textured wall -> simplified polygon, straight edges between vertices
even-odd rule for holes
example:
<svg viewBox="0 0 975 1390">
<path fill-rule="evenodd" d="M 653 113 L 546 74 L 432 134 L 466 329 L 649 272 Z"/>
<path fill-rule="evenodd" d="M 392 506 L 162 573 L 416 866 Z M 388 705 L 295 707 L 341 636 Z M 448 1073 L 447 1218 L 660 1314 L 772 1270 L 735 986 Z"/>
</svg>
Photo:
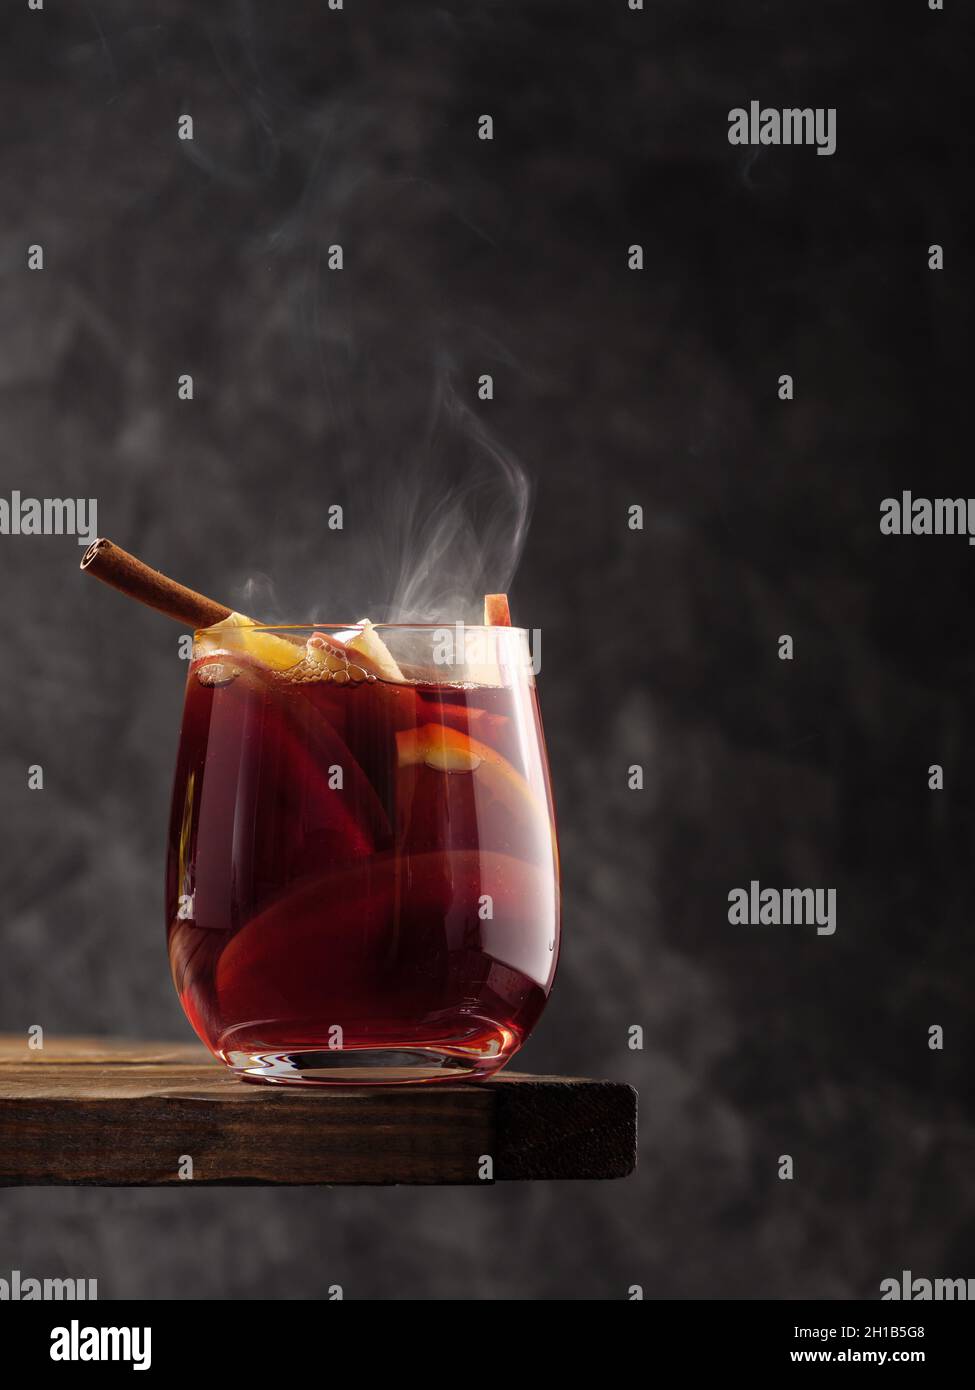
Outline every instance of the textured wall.
<svg viewBox="0 0 975 1390">
<path fill-rule="evenodd" d="M 642 1093 L 641 1168 L 626 1182 L 447 1191 L 2 1191 L 0 1269 L 97 1276 L 103 1296 L 312 1297 L 339 1281 L 349 1297 L 621 1297 L 635 1281 L 651 1296 L 876 1296 L 879 1280 L 906 1267 L 940 1277 L 975 1275 L 972 1100 L 970 608 L 974 555 L 962 539 L 881 537 L 879 499 L 904 487 L 929 496 L 957 493 L 968 396 L 961 345 L 958 121 L 963 71 L 955 17 L 829 0 L 815 4 L 560 3 L 276 5 L 80 0 L 36 13 L 8 6 L 0 55 L 4 115 L 0 161 L 0 495 L 97 496 L 100 530 L 203 590 L 242 604 L 249 575 L 271 575 L 246 596 L 266 613 L 346 619 L 387 602 L 402 574 L 401 513 L 485 469 L 483 430 L 534 479 L 535 517 L 513 591 L 516 620 L 544 630 L 542 697 L 561 819 L 566 897 L 564 952 L 552 1004 L 521 1058 L 526 1068 L 626 1078 Z M 182 686 L 176 629 L 79 576 L 73 538 L 0 537 L 3 619 L 0 1029 L 187 1037 L 164 959 L 162 855 Z M 838 151 L 734 149 L 726 141 L 728 109 L 751 100 L 838 108 Z M 750 880 L 838 889 L 838 932 L 729 926 L 727 891 Z M 479 405 L 472 386 L 479 371 L 494 372 L 498 399 Z M 644 793 L 626 790 L 625 769 L 638 760 L 649 770 Z M 345 244 L 342 275 L 326 271 L 324 247 Z M 479 113 L 495 115 L 493 144 L 473 138 Z M 927 271 L 931 241 L 946 244 L 947 270 Z M 337 500 L 349 516 L 340 538 L 324 522 Z M 646 246 L 645 271 L 626 270 L 629 243 Z M 26 765 L 44 764 L 45 790 L 26 790 Z M 625 528 L 631 502 L 647 509 L 643 534 Z M 797 399 L 777 400 L 781 372 L 796 375 Z M 45 246 L 44 272 L 25 269 L 30 243 Z M 795 636 L 795 661 L 777 660 L 778 634 Z M 179 373 L 194 374 L 195 400 L 176 399 Z M 946 765 L 945 790 L 926 788 L 932 762 Z M 182 112 L 195 120 L 193 144 L 175 138 Z M 795 1181 L 776 1178 L 782 1152 L 795 1156 Z M 643 1053 L 626 1049 L 632 1023 L 647 1031 Z M 930 1024 L 944 1025 L 945 1051 L 928 1051 Z"/>
</svg>

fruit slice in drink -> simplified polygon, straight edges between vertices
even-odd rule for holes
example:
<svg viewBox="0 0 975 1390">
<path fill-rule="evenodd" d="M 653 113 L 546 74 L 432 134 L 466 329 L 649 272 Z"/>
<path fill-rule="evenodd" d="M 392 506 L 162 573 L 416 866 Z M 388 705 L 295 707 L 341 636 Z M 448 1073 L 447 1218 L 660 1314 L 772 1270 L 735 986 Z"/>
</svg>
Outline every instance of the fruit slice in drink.
<svg viewBox="0 0 975 1390">
<path fill-rule="evenodd" d="M 321 877 L 281 897 L 229 939 L 215 972 L 216 1010 L 224 1018 L 250 1021 L 220 1042 L 221 1050 L 251 1050 L 258 1041 L 273 1041 L 273 1019 L 288 1018 L 307 1046 L 326 1045 L 334 1027 L 341 1028 L 345 1047 L 407 1045 L 414 1029 L 429 1037 L 432 1016 L 446 1035 L 480 1027 L 479 992 L 501 988 L 525 1001 L 549 986 L 554 962 L 541 922 L 557 920 L 553 879 L 532 865 L 500 854 L 450 850 L 403 857 L 391 853 Z M 481 907 L 487 894 L 493 910 L 486 919 Z"/>
<path fill-rule="evenodd" d="M 439 700 L 435 712 L 438 720 L 465 735 L 474 737 L 483 741 L 492 742 L 503 735 L 510 723 L 508 717 L 477 706 L 458 704 Z M 417 723 L 428 722 L 424 715 L 431 712 L 418 707 Z"/>
<path fill-rule="evenodd" d="M 432 849 L 445 842 L 470 848 L 481 847 L 541 862 L 550 842 L 547 810 L 523 775 L 489 744 L 449 725 L 430 723 L 396 734 L 398 772 L 396 792 L 397 843 L 408 852 Z"/>
<path fill-rule="evenodd" d="M 343 639 L 345 645 L 369 666 L 382 679 L 398 683 L 404 680 L 402 671 L 369 619 L 361 619 L 355 630 Z"/>
<path fill-rule="evenodd" d="M 188 697 L 186 720 L 199 725 L 204 737 L 183 737 L 188 746 L 206 747 L 206 764 L 221 769 L 218 776 L 199 777 L 189 787 L 200 786 L 199 802 L 191 811 L 195 865 L 194 918 L 198 926 L 224 928 L 247 918 L 285 884 L 319 871 L 323 863 L 343 865 L 391 844 L 391 827 L 376 793 L 344 741 L 300 687 L 283 686 L 254 663 L 236 657 L 232 667 L 218 654 L 194 665 L 197 686 Z M 236 672 L 226 684 L 208 685 L 213 673 Z"/>
<path fill-rule="evenodd" d="M 228 618 L 201 633 L 195 645 L 195 654 L 214 654 L 223 652 L 248 658 L 254 663 L 271 671 L 285 671 L 297 666 L 304 656 L 304 643 L 293 642 L 287 637 L 258 629 L 252 620 L 239 613 L 232 613 Z"/>
<path fill-rule="evenodd" d="M 358 668 L 360 673 L 390 681 L 403 681 L 402 672 L 368 618 L 341 636 L 319 630 L 306 642 L 282 633 L 265 630 L 242 614 L 232 613 L 228 618 L 199 634 L 196 648 L 203 654 L 225 652 L 245 657 L 272 672 L 287 673 L 307 659 L 330 665 L 333 657 L 337 669 L 351 665 Z"/>
<path fill-rule="evenodd" d="M 511 627 L 511 622 L 509 606 L 507 595 L 503 594 L 486 594 L 484 600 L 484 626 L 500 626 Z"/>
</svg>

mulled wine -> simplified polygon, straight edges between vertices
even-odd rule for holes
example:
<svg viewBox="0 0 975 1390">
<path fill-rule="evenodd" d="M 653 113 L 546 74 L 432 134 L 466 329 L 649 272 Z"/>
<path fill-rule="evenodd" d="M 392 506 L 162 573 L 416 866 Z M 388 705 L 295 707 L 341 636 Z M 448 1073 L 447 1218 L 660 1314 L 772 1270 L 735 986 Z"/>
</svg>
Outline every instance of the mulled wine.
<svg viewBox="0 0 975 1390">
<path fill-rule="evenodd" d="M 187 689 L 173 800 L 167 882 L 169 952 L 176 988 L 189 1020 L 209 1049 L 243 1077 L 274 1082 L 398 1082 L 489 1076 L 512 1058 L 537 1022 L 552 986 L 559 940 L 558 858 L 546 757 L 526 634 L 517 628 L 467 630 L 488 647 L 472 656 L 454 630 L 429 627 L 267 628 L 240 621 L 197 632 Z"/>
</svg>

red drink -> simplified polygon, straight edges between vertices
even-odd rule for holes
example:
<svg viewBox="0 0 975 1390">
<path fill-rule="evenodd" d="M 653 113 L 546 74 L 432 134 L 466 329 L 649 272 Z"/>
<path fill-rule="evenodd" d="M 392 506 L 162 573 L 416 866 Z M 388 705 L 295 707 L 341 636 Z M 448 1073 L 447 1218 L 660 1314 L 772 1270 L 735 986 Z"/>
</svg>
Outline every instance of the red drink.
<svg viewBox="0 0 975 1390">
<path fill-rule="evenodd" d="M 512 1057 L 536 1022 L 552 986 L 559 934 L 558 864 L 544 746 L 524 633 L 503 629 L 501 657 L 485 671 L 495 684 L 458 681 L 469 669 L 455 662 L 438 674 L 432 663 L 403 667 L 405 679 L 385 680 L 378 667 L 340 646 L 322 630 L 214 630 L 201 637 L 190 669 L 174 794 L 167 892 L 170 960 L 181 1002 L 198 1035 L 214 1053 L 243 1075 L 273 1081 L 406 1081 L 490 1075 Z M 413 656 L 426 629 L 382 629 L 391 649 L 411 635 Z"/>
</svg>

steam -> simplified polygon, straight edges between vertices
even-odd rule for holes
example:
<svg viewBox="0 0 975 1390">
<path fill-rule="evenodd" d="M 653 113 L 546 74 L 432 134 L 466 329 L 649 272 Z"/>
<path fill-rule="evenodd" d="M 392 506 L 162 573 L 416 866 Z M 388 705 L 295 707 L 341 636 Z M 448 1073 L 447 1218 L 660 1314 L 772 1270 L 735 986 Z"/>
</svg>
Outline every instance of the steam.
<svg viewBox="0 0 975 1390">
<path fill-rule="evenodd" d="M 526 471 L 490 434 L 481 420 L 450 389 L 442 403 L 448 443 L 454 451 L 450 464 L 435 457 L 426 473 L 408 480 L 387 523 L 391 529 L 401 525 L 398 572 L 391 592 L 387 621 L 418 622 L 466 620 L 480 622 L 483 593 L 507 591 L 518 567 L 530 522 L 532 491 Z"/>
<path fill-rule="evenodd" d="M 239 587 L 239 609 L 265 622 L 350 623 L 364 616 L 380 622 L 482 622 L 484 593 L 509 591 L 522 556 L 531 520 L 534 487 L 524 467 L 496 438 L 479 415 L 460 396 L 454 382 L 441 371 L 434 394 L 428 431 L 409 448 L 404 441 L 393 456 L 381 448 L 371 457 L 362 446 L 342 466 L 323 472 L 320 500 L 294 518 L 279 516 L 270 562 L 281 589 L 268 572 L 253 572 Z M 345 500 L 342 532 L 330 531 L 326 508 L 338 482 Z M 293 534 L 300 528 L 301 546 L 296 548 Z M 282 530 L 291 538 L 281 543 Z"/>
<path fill-rule="evenodd" d="M 420 12 L 405 25 L 407 39 L 435 79 L 417 87 L 397 45 L 352 44 L 347 60 L 314 60 L 315 80 L 293 90 L 276 80 L 257 27 L 245 24 L 232 43 L 211 34 L 223 73 L 232 75 L 257 167 L 251 172 L 256 196 L 277 205 L 248 248 L 248 298 L 235 312 L 239 334 L 252 344 L 255 384 L 268 352 L 282 365 L 275 384 L 289 383 L 291 395 L 261 402 L 292 434 L 300 461 L 290 469 L 284 436 L 279 485 L 266 511 L 260 568 L 238 591 L 240 610 L 269 622 L 348 623 L 362 617 L 397 622 L 481 622 L 483 594 L 509 590 L 524 548 L 533 502 L 529 477 L 488 423 L 498 404 L 477 398 L 479 377 L 514 366 L 491 294 L 490 257 L 512 222 L 507 192 L 479 155 L 457 160 L 452 142 L 463 129 L 471 142 L 467 71 L 477 54 L 477 35 Z M 199 170 L 218 178 L 213 151 L 194 150 Z M 330 514 L 337 503 L 343 510 L 341 529 Z"/>
</svg>

